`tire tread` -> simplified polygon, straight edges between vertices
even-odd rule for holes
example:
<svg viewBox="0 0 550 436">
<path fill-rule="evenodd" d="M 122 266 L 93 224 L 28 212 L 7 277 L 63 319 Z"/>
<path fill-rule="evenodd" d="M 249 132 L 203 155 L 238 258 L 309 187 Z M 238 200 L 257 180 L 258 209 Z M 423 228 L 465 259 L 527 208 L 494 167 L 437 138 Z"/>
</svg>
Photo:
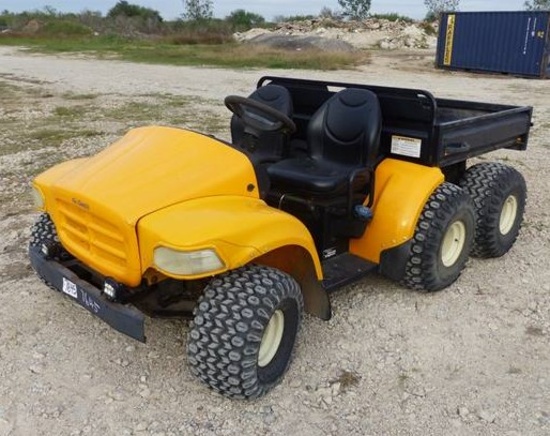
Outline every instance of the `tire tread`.
<svg viewBox="0 0 550 436">
<path fill-rule="evenodd" d="M 257 364 L 257 357 L 264 330 L 274 309 L 284 300 L 289 298 L 297 302 L 298 306 L 299 325 L 304 302 L 300 287 L 294 279 L 286 273 L 269 267 L 257 265 L 248 265 L 215 278 L 211 281 L 200 298 L 194 312 L 194 317 L 188 337 L 187 347 L 188 361 L 192 373 L 214 390 L 228 397 L 240 399 L 250 399 L 262 396 L 278 382 L 288 367 L 290 359 L 276 379 L 266 383 L 258 377 Z"/>
<path fill-rule="evenodd" d="M 417 224 L 403 278 L 400 283 L 405 286 L 417 291 L 437 291 L 447 286 L 456 280 L 465 265 L 473 238 L 473 228 L 469 238 L 465 243 L 466 255 L 457 263 L 454 273 L 447 277 L 442 277 L 438 272 L 439 252 L 440 244 L 447 226 L 457 210 L 464 210 L 472 215 L 472 226 L 474 214 L 472 201 L 467 193 L 457 185 L 444 181 L 430 196 L 424 207 Z"/>
<path fill-rule="evenodd" d="M 523 176 L 516 170 L 510 166 L 494 162 L 487 162 L 474 165 L 468 169 L 460 182 L 460 186 L 468 192 L 473 199 L 476 215 L 476 234 L 472 251 L 472 255 L 483 258 L 498 257 L 506 253 L 516 241 L 522 223 L 526 197 L 526 185 Z M 518 211 L 518 218 L 509 236 L 503 239 L 498 232 L 502 202 L 506 199 L 502 196 L 511 188 L 518 189 L 519 198 Z"/>
</svg>

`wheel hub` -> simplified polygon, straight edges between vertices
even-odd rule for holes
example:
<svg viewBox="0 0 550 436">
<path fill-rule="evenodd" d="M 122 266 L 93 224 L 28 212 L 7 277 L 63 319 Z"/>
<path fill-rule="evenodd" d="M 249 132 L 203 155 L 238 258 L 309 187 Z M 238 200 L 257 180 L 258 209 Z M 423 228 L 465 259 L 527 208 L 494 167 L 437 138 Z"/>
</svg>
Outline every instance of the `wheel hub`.
<svg viewBox="0 0 550 436">
<path fill-rule="evenodd" d="M 284 330 L 284 319 L 285 321 L 284 313 L 280 310 L 276 310 L 270 319 L 268 324 L 265 329 L 260 346 L 258 358 L 258 365 L 261 367 L 265 367 L 272 361 L 278 350 L 281 343 Z"/>
<path fill-rule="evenodd" d="M 466 225 L 461 221 L 455 221 L 448 228 L 444 236 L 441 251 L 441 258 L 442 262 L 445 267 L 452 267 L 459 258 L 462 252 L 466 238 Z"/>
<path fill-rule="evenodd" d="M 518 202 L 515 196 L 511 195 L 505 199 L 501 212 L 499 223 L 499 229 L 501 234 L 505 235 L 509 233 L 513 227 L 516 220 L 518 209 Z"/>
</svg>

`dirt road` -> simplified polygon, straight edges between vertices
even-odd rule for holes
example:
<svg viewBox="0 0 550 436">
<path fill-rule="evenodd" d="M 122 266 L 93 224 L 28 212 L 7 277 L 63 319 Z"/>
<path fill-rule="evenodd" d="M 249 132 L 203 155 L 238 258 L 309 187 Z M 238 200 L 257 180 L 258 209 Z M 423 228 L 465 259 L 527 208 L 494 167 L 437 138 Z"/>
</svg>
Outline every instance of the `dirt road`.
<svg viewBox="0 0 550 436">
<path fill-rule="evenodd" d="M 143 65 L 118 62 L 23 54 L 0 46 L 0 327 L 0 435 L 483 435 L 513 436 L 550 435 L 550 144 L 546 138 L 550 122 L 550 82 L 497 76 L 479 76 L 433 70 L 432 55 L 425 53 L 375 53 L 372 64 L 355 71 L 329 72 L 234 70 Z M 294 361 L 281 386 L 257 402 L 232 402 L 213 393 L 193 378 L 185 365 L 184 348 L 187 326 L 183 321 L 147 320 L 148 343 L 144 345 L 120 335 L 65 298 L 42 285 L 29 268 L 26 253 L 28 229 L 34 218 L 28 193 L 28 180 L 41 170 L 59 161 L 96 152 L 134 125 L 164 122 L 227 136 L 229 115 L 221 103 L 227 94 L 249 94 L 259 77 L 266 73 L 426 89 L 441 97 L 535 106 L 535 125 L 527 152 L 502 151 L 486 157 L 518 168 L 527 180 L 529 195 L 524 227 L 513 250 L 501 259 L 487 260 L 472 259 L 459 281 L 443 292 L 427 295 L 407 290 L 374 274 L 333 296 L 334 318 L 328 323 L 307 316 L 299 337 Z"/>
</svg>

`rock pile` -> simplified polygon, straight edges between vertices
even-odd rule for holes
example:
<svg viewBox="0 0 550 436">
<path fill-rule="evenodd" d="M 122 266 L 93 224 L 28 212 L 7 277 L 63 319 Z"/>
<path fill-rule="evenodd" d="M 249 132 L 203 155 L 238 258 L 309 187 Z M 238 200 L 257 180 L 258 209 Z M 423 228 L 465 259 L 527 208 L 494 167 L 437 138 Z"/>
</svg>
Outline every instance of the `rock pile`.
<svg viewBox="0 0 550 436">
<path fill-rule="evenodd" d="M 340 50 L 378 48 L 389 50 L 398 49 L 424 49 L 435 48 L 437 39 L 433 32 L 425 32 L 431 27 L 435 32 L 437 29 L 436 25 L 416 22 L 408 22 L 400 20 L 392 21 L 385 19 L 372 18 L 362 21 L 339 21 L 328 19 L 317 19 L 286 23 L 280 23 L 273 30 L 256 28 L 242 33 L 234 34 L 236 41 L 258 43 L 276 46 L 284 46 L 290 49 L 295 48 L 295 43 L 303 40 L 316 41 L 313 45 L 330 50 Z M 327 41 L 340 41 L 340 45 L 333 45 Z M 284 43 L 285 39 L 288 43 Z"/>
</svg>

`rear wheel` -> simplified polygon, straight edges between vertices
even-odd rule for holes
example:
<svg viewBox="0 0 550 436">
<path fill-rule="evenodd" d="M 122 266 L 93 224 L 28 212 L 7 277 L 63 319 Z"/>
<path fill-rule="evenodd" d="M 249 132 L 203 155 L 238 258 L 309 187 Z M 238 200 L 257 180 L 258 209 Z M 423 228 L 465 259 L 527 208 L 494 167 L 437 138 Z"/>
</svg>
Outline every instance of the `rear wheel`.
<svg viewBox="0 0 550 436">
<path fill-rule="evenodd" d="M 472 202 L 467 193 L 459 187 L 453 184 L 445 182 L 437 188 L 427 201 L 417 224 L 406 266 L 405 275 L 401 282 L 406 286 L 416 290 L 429 291 L 437 291 L 451 284 L 457 279 L 465 265 L 473 242 L 475 228 L 475 217 Z"/>
<path fill-rule="evenodd" d="M 479 257 L 500 257 L 510 250 L 518 236 L 522 222 L 527 194 L 525 181 L 522 175 L 514 168 L 498 163 L 480 163 L 469 168 L 459 183 L 470 195 L 474 202 L 476 215 L 476 234 L 472 254 Z"/>
<path fill-rule="evenodd" d="M 292 277 L 278 270 L 264 266 L 250 265 L 214 278 L 206 288 L 196 307 L 194 321 L 188 336 L 187 353 L 192 372 L 214 390 L 228 397 L 245 399 L 256 398 L 266 393 L 279 382 L 289 365 L 303 310 L 303 298 L 299 285 Z"/>
</svg>

